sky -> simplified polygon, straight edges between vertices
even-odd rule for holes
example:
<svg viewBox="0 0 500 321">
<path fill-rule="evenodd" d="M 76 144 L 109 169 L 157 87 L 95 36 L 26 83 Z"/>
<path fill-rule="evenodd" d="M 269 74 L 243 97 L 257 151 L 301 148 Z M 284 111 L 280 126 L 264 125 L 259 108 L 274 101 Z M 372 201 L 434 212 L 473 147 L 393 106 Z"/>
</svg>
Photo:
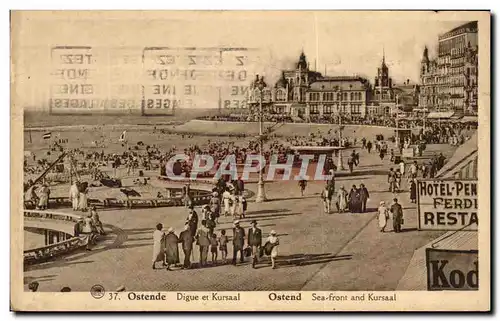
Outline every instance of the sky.
<svg viewBox="0 0 500 321">
<path fill-rule="evenodd" d="M 310 67 L 328 76 L 341 75 L 358 75 L 366 77 L 372 82 L 382 58 L 383 51 L 394 82 L 401 83 L 407 79 L 418 83 L 420 62 L 424 46 L 428 46 L 431 57 L 435 54 L 439 35 L 469 20 L 475 20 L 473 16 L 441 12 L 336 12 L 326 11 L 258 12 L 216 12 L 83 12 L 17 12 L 12 15 L 12 60 L 13 92 L 16 96 L 16 103 L 27 108 L 45 108 L 47 85 L 50 81 L 51 66 L 50 47 L 63 45 L 82 46 L 91 46 L 104 52 L 118 48 L 125 48 L 137 56 L 145 46 L 194 47 L 235 47 L 256 48 L 260 54 L 251 58 L 253 71 L 264 75 L 271 83 L 277 80 L 283 69 L 293 68 L 302 50 L 306 54 Z"/>
</svg>

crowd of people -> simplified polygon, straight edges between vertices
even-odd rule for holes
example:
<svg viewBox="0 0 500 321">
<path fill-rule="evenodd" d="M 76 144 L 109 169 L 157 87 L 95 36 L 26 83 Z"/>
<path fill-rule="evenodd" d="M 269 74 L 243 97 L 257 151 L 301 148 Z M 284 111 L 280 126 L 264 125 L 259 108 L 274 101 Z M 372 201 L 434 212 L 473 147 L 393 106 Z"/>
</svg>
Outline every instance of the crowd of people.
<svg viewBox="0 0 500 321">
<path fill-rule="evenodd" d="M 263 257 L 268 256 L 272 269 L 276 268 L 276 258 L 278 254 L 279 240 L 275 231 L 271 231 L 264 243 L 263 238 L 263 233 L 256 220 L 251 220 L 251 226 L 246 233 L 239 220 L 233 221 L 232 236 L 227 235 L 226 230 L 222 228 L 217 235 L 214 231 L 214 226 L 208 224 L 208 220 L 203 219 L 198 229 L 198 216 L 195 210 L 191 206 L 184 230 L 177 235 L 172 227 L 168 228 L 166 232 L 163 231 L 163 225 L 159 222 L 153 234 L 153 246 L 152 269 L 156 269 L 156 263 L 160 261 L 166 269 L 170 271 L 174 268 L 189 269 L 193 268 L 194 248 L 197 244 L 199 252 L 199 268 L 210 266 L 223 265 L 228 263 L 228 247 L 232 245 L 232 252 L 231 263 L 235 265 L 244 263 L 247 257 L 251 257 L 252 268 L 257 268 L 257 264 L 265 263 Z M 179 243 L 184 256 L 181 264 L 179 252 Z M 219 261 L 219 252 L 222 256 Z M 208 260 L 209 252 L 211 260 Z"/>
<path fill-rule="evenodd" d="M 347 191 L 344 186 L 341 186 L 335 194 L 335 179 L 333 178 L 327 181 L 325 186 L 321 194 L 321 198 L 323 202 L 324 212 L 329 215 L 332 212 L 331 205 L 334 201 L 338 213 L 363 213 L 367 212 L 367 204 L 370 198 L 369 192 L 366 186 L 362 182 L 359 186 L 353 185 L 349 192 Z M 385 232 L 385 229 L 390 218 L 392 218 L 393 226 L 393 232 L 397 233 L 401 232 L 401 226 L 404 222 L 403 217 L 403 210 L 396 197 L 395 197 L 390 207 L 387 207 L 385 201 L 381 201 L 377 210 L 379 227 L 381 232 Z M 307 183 L 302 180 L 298 182 L 303 196 L 306 184 Z"/>
</svg>

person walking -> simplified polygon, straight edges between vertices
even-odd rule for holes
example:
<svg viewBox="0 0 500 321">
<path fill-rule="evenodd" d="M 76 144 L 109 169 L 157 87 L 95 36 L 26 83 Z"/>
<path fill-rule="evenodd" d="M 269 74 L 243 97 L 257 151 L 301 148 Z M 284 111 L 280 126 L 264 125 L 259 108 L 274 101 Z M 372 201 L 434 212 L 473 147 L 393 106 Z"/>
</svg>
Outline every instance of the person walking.
<svg viewBox="0 0 500 321">
<path fill-rule="evenodd" d="M 70 188 L 69 197 L 72 203 L 72 207 L 73 211 L 77 211 L 78 210 L 79 202 L 79 191 L 78 186 L 79 182 L 77 179 L 71 186 Z"/>
<path fill-rule="evenodd" d="M 205 220 L 207 229 L 210 237 L 212 235 L 217 224 L 215 223 L 215 219 L 213 215 L 213 213 L 210 213 L 208 218 L 209 219 Z"/>
<path fill-rule="evenodd" d="M 321 194 L 322 202 L 323 202 L 324 212 L 326 214 L 330 214 L 331 210 L 330 208 L 331 202 L 331 195 L 328 186 L 325 186 Z"/>
<path fill-rule="evenodd" d="M 155 264 L 157 262 L 162 262 L 164 265 L 164 249 L 163 245 L 165 236 L 163 230 L 162 232 L 163 227 L 164 226 L 160 223 L 156 225 L 156 229 L 153 233 L 153 247 L 152 266 L 152 270 L 156 269 Z"/>
<path fill-rule="evenodd" d="M 216 265 L 217 263 L 218 251 L 218 247 L 219 243 L 216 234 L 211 234 L 210 239 L 210 248 L 212 259 L 211 261 L 212 265 Z"/>
<path fill-rule="evenodd" d="M 381 200 L 380 205 L 378 208 L 378 224 L 381 232 L 385 232 L 385 227 L 387 226 L 387 222 L 389 218 L 389 209 L 386 207 L 385 202 L 386 201 L 382 201 Z"/>
<path fill-rule="evenodd" d="M 214 216 L 216 224 L 217 223 L 219 223 L 220 211 L 220 200 L 217 192 L 213 192 L 212 197 L 210 201 L 210 209 Z"/>
<path fill-rule="evenodd" d="M 198 215 L 194 209 L 192 205 L 190 207 L 189 214 L 187 220 L 188 225 L 189 223 L 191 233 L 193 238 L 195 238 L 197 233 L 198 227 L 199 218 Z M 192 256 L 192 260 L 194 260 L 194 253 L 192 250 L 191 254 Z"/>
<path fill-rule="evenodd" d="M 200 267 L 205 267 L 207 264 L 207 260 L 208 252 L 210 245 L 210 236 L 208 228 L 206 226 L 206 221 L 203 220 L 201 225 L 202 225 L 200 229 L 198 229 L 196 236 L 197 244 L 199 245 L 200 259 Z"/>
<path fill-rule="evenodd" d="M 191 257 L 194 240 L 194 238 L 190 229 L 190 226 L 191 225 L 187 224 L 184 226 L 184 230 L 180 233 L 179 238 L 179 243 L 181 243 L 182 248 L 184 255 L 184 259 L 183 268 L 186 269 L 190 269 L 191 267 L 191 260 L 190 262 Z"/>
<path fill-rule="evenodd" d="M 341 186 L 337 194 L 337 201 L 336 203 L 338 212 L 341 213 L 346 211 L 348 202 L 347 198 L 348 196 L 347 192 L 344 187 L 345 186 Z"/>
<path fill-rule="evenodd" d="M 355 213 L 359 212 L 360 208 L 361 208 L 360 203 L 361 203 L 360 199 L 360 195 L 359 191 L 355 185 L 353 185 L 349 193 L 348 197 L 349 201 L 348 200 L 349 205 L 349 209 L 351 213 Z"/>
<path fill-rule="evenodd" d="M 95 227 L 98 234 L 103 235 L 105 235 L 106 234 L 103 228 L 103 226 L 102 222 L 101 222 L 95 206 L 93 206 L 91 207 L 90 216 L 91 214 L 92 223 Z"/>
<path fill-rule="evenodd" d="M 78 207 L 82 212 L 86 212 L 88 209 L 87 210 L 88 204 L 88 197 L 87 197 L 89 189 L 88 188 L 88 183 L 86 182 L 84 182 L 80 184 L 79 203 Z"/>
<path fill-rule="evenodd" d="M 262 245 L 262 233 L 261 229 L 257 228 L 257 221 L 252 219 L 251 224 L 251 228 L 249 228 L 248 233 L 248 238 L 247 242 L 249 247 L 251 247 L 252 251 L 252 268 L 256 268 L 256 264 L 258 263 L 259 257 L 260 249 Z"/>
<path fill-rule="evenodd" d="M 182 197 L 184 204 L 185 207 L 188 208 L 192 205 L 191 192 L 190 184 L 189 182 L 183 187 L 182 191 L 183 195 Z"/>
<path fill-rule="evenodd" d="M 307 180 L 303 179 L 301 179 L 298 184 L 300 189 L 300 190 L 301 195 L 303 198 L 304 194 L 307 184 Z"/>
<path fill-rule="evenodd" d="M 401 231 L 401 226 L 404 222 L 403 217 L 403 211 L 401 206 L 398 202 L 398 198 L 394 198 L 394 202 L 391 207 L 390 210 L 392 214 L 393 218 L 393 229 L 395 233 L 400 233 Z"/>
<path fill-rule="evenodd" d="M 220 248 L 223 264 L 226 264 L 227 262 L 227 258 L 228 248 L 227 250 L 228 237 L 227 237 L 225 229 L 222 229 L 221 231 L 221 235 L 219 239 L 219 250 Z"/>
<path fill-rule="evenodd" d="M 241 212 L 240 219 L 243 218 L 245 218 L 246 213 L 248 204 L 246 199 L 244 195 L 240 196 L 240 206 Z"/>
<path fill-rule="evenodd" d="M 230 210 L 231 206 L 230 201 L 231 203 L 231 194 L 227 188 L 223 193 L 222 196 L 224 207 L 224 216 L 229 216 L 230 214 Z"/>
<path fill-rule="evenodd" d="M 233 189 L 232 191 L 230 200 L 231 204 L 230 212 L 233 219 L 237 219 L 238 214 L 240 205 L 239 202 L 239 196 L 236 195 L 236 191 Z"/>
<path fill-rule="evenodd" d="M 396 189 L 396 184 L 395 173 L 393 169 L 394 168 L 390 168 L 388 175 L 389 192 L 393 192 L 394 193 Z"/>
<path fill-rule="evenodd" d="M 240 263 L 244 263 L 244 253 L 243 255 L 244 245 L 245 233 L 244 229 L 240 226 L 240 222 L 241 221 L 237 220 L 234 222 L 233 235 L 233 253 L 232 264 L 235 265 L 237 264 L 237 257 L 238 251 L 240 254 Z"/>
<path fill-rule="evenodd" d="M 411 203 L 416 203 L 417 192 L 416 179 L 412 179 L 410 183 L 410 197 Z"/>
<path fill-rule="evenodd" d="M 353 169 L 355 162 L 353 155 L 350 155 L 348 159 L 348 165 L 350 173 L 353 173 Z"/>
<path fill-rule="evenodd" d="M 196 212 L 192 207 L 189 211 L 189 216 L 188 214 L 187 222 L 189 225 L 191 233 L 193 237 L 195 236 L 198 228 L 198 216 Z"/>
<path fill-rule="evenodd" d="M 278 255 L 278 251 L 279 241 L 277 234 L 275 230 L 272 230 L 269 236 L 266 241 L 265 248 L 265 254 L 269 256 L 271 260 L 271 265 L 272 269 L 276 269 L 276 259 Z"/>
<path fill-rule="evenodd" d="M 411 166 L 410 164 L 409 174 L 412 179 L 413 179 L 417 178 L 418 170 L 417 160 L 416 162 L 415 160 Z"/>
<path fill-rule="evenodd" d="M 234 184 L 235 186 L 235 193 L 238 197 L 239 196 L 243 195 L 244 189 L 244 182 L 241 178 L 241 177 L 242 176 L 238 177 Z"/>
<path fill-rule="evenodd" d="M 361 209 L 360 207 L 360 212 L 363 213 L 367 210 L 366 209 L 367 202 L 369 198 L 369 193 L 367 189 L 364 184 L 361 184 L 360 187 L 359 191 L 360 197 L 360 203 Z"/>
<path fill-rule="evenodd" d="M 394 172 L 395 184 L 395 192 L 397 193 L 401 192 L 402 188 L 402 173 L 401 173 L 399 168 L 397 168 L 395 174 Z"/>
<path fill-rule="evenodd" d="M 48 208 L 48 204 L 50 192 L 50 190 L 47 184 L 45 183 L 44 183 L 40 191 L 40 196 L 39 200 L 38 207 L 40 210 L 44 210 Z"/>
<path fill-rule="evenodd" d="M 165 236 L 165 261 L 166 269 L 170 271 L 171 270 L 171 266 L 180 263 L 178 246 L 179 240 L 172 227 L 171 227 L 167 230 L 167 234 Z"/>
<path fill-rule="evenodd" d="M 370 141 L 368 141 L 366 145 L 366 148 L 369 154 L 371 153 L 372 146 L 372 142 Z"/>
<path fill-rule="evenodd" d="M 406 171 L 405 172 L 406 167 L 405 169 L 406 166 L 403 160 L 399 163 L 399 170 L 402 176 L 404 176 Z"/>
</svg>

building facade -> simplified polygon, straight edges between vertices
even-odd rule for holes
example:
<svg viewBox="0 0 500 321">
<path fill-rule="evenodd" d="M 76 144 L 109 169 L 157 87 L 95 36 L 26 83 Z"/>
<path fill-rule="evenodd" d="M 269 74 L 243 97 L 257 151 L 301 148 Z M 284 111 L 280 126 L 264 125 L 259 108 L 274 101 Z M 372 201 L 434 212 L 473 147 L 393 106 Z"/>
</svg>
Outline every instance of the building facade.
<svg viewBox="0 0 500 321">
<path fill-rule="evenodd" d="M 367 115 L 371 117 L 376 116 L 389 116 L 395 111 L 396 105 L 396 97 L 393 86 L 393 81 L 390 76 L 390 72 L 385 60 L 385 53 L 383 53 L 381 65 L 377 69 L 377 73 L 374 79 L 374 85 L 371 91 L 369 102 L 367 109 Z"/>
<path fill-rule="evenodd" d="M 438 41 L 438 53 L 436 59 L 430 59 L 427 47 L 424 50 L 421 62 L 420 78 L 422 87 L 420 93 L 420 108 L 424 108 L 435 111 L 452 111 L 467 114 L 477 114 L 477 88 L 478 66 L 477 60 L 478 48 L 478 34 L 477 21 L 473 21 L 459 26 L 439 36 Z"/>
<path fill-rule="evenodd" d="M 370 85 L 367 79 L 360 77 L 343 77 L 325 77 L 318 79 L 312 84 L 307 92 L 307 97 L 306 102 L 307 106 L 308 116 L 327 116 L 340 113 L 347 116 L 361 117 L 365 118 L 366 112 L 367 100 L 369 96 Z"/>
<path fill-rule="evenodd" d="M 348 116 L 364 118 L 368 116 L 393 116 L 397 111 L 398 101 L 412 107 L 417 105 L 419 87 L 406 82 L 400 86 L 394 84 L 385 60 L 385 53 L 383 56 L 372 86 L 367 78 L 356 76 L 347 76 L 327 77 L 318 72 L 310 70 L 305 54 L 302 51 L 294 69 L 282 71 L 281 77 L 272 87 L 267 85 L 262 77 L 257 76 L 250 86 L 248 101 L 251 109 L 257 106 L 262 96 L 262 101 L 266 106 L 265 113 L 292 117 L 299 121 L 307 121 L 319 117 L 341 114 Z"/>
</svg>

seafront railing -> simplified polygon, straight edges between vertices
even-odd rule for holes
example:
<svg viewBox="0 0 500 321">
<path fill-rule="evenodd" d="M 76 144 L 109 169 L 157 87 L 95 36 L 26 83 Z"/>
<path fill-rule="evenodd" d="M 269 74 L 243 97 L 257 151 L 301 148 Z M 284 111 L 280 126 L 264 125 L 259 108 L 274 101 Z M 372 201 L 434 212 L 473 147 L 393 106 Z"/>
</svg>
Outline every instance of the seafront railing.
<svg viewBox="0 0 500 321">
<path fill-rule="evenodd" d="M 66 240 L 56 243 L 24 251 L 23 255 L 24 265 L 30 265 L 44 262 L 83 247 L 87 245 L 88 241 L 88 235 L 84 235 L 80 236 L 74 236 Z M 49 211 L 31 210 L 24 210 L 24 220 L 38 219 L 55 220 L 74 225 L 77 221 L 83 217 L 75 214 Z"/>
<path fill-rule="evenodd" d="M 132 198 L 130 199 L 104 198 L 103 199 L 91 198 L 88 199 L 88 205 L 104 208 L 139 208 L 162 207 L 166 207 L 181 206 L 185 204 L 183 198 L 174 188 L 173 191 L 169 197 L 159 198 L 137 199 Z M 196 182 L 190 181 L 193 188 L 193 193 L 191 198 L 195 206 L 198 206 L 208 204 L 211 198 L 211 188 L 213 185 L 212 181 L 207 180 L 202 182 Z M 48 201 L 49 208 L 53 208 L 66 207 L 71 208 L 72 202 L 69 197 L 51 197 Z M 25 200 L 24 205 L 25 209 L 35 210 L 37 205 L 35 201 L 29 200 Z M 170 181 L 174 183 L 184 184 L 190 180 L 184 180 L 182 181 Z M 160 177 L 157 179 L 164 181 L 168 181 L 168 178 L 164 177 Z"/>
</svg>

